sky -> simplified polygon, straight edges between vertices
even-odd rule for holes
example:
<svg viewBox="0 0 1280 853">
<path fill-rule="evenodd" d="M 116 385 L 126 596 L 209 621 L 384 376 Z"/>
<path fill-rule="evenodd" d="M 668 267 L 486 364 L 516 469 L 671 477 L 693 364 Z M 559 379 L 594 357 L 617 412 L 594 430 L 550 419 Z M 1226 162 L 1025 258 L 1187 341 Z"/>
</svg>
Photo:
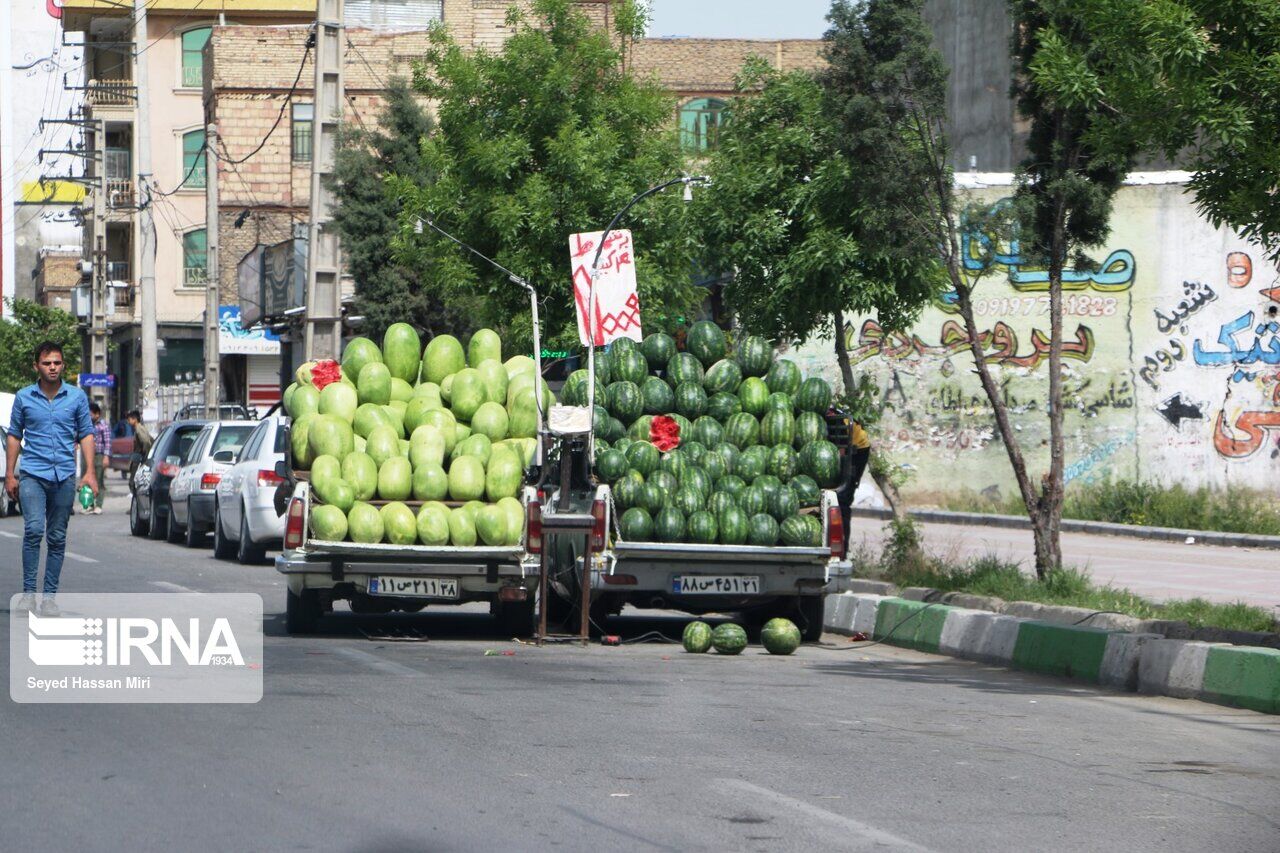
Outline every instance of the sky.
<svg viewBox="0 0 1280 853">
<path fill-rule="evenodd" d="M 648 34 L 652 37 L 678 36 L 716 38 L 821 38 L 827 27 L 825 17 L 831 5 L 830 0 L 693 0 L 651 0 L 652 19 Z"/>
</svg>

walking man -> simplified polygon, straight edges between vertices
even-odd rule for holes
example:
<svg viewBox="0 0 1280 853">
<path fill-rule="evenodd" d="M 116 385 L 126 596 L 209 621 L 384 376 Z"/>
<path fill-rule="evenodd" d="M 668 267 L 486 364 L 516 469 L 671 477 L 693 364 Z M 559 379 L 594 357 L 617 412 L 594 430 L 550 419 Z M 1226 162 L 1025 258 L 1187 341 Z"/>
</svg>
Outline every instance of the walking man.
<svg viewBox="0 0 1280 853">
<path fill-rule="evenodd" d="M 133 432 L 134 441 L 128 473 L 128 485 L 131 492 L 135 491 L 134 477 L 138 468 L 149 452 L 153 442 L 153 438 L 142 422 L 141 411 L 134 409 L 127 414 L 126 419 Z"/>
<path fill-rule="evenodd" d="M 107 490 L 105 473 L 109 464 L 112 437 L 109 422 L 103 417 L 100 405 L 93 401 L 89 406 L 90 415 L 93 427 L 94 449 L 94 471 L 98 484 L 94 508 L 88 511 L 93 514 L 101 514 L 105 496 Z"/>
<path fill-rule="evenodd" d="M 11 499 L 19 497 L 24 518 L 23 559 L 23 595 L 18 607 L 19 613 L 36 609 L 35 595 L 42 539 L 47 546 L 41 613 L 46 616 L 59 614 L 55 599 L 65 552 L 67 523 L 77 491 L 75 449 L 79 445 L 86 467 L 81 483 L 97 494 L 98 486 L 94 461 L 94 438 L 87 397 L 81 390 L 61 381 L 65 366 L 61 345 L 47 341 L 36 346 L 34 364 L 39 380 L 16 393 L 6 443 L 7 469 L 5 487 Z M 16 475 L 20 450 L 22 471 Z"/>
</svg>

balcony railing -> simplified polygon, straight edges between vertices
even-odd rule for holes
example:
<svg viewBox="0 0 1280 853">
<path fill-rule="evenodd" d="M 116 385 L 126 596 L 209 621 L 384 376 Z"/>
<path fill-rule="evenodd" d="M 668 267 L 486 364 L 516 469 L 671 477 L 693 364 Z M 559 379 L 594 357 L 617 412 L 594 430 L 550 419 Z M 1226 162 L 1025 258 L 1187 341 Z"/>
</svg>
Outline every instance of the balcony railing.
<svg viewBox="0 0 1280 853">
<path fill-rule="evenodd" d="M 129 179 L 133 171 L 131 165 L 131 152 L 125 148 L 104 148 L 105 168 L 107 177 L 114 180 Z"/>
<path fill-rule="evenodd" d="M 106 265 L 106 273 L 108 282 L 123 282 L 127 283 L 131 282 L 130 275 L 130 263 L 127 261 L 108 261 Z"/>
<path fill-rule="evenodd" d="M 112 210 L 125 209 L 132 209 L 136 207 L 136 195 L 134 182 L 130 180 L 119 180 L 113 179 L 107 181 L 107 207 Z"/>
<path fill-rule="evenodd" d="M 90 79 L 85 93 L 86 101 L 90 106 L 132 106 L 136 101 L 136 88 L 132 80 L 122 79 Z"/>
<path fill-rule="evenodd" d="M 182 68 L 181 78 L 182 78 L 182 87 L 195 88 L 203 87 L 203 66 L 190 65 Z"/>
<path fill-rule="evenodd" d="M 193 266 L 189 267 L 184 267 L 183 280 L 183 286 L 193 288 L 206 286 L 208 279 L 208 274 L 207 267 L 203 266 Z"/>
</svg>

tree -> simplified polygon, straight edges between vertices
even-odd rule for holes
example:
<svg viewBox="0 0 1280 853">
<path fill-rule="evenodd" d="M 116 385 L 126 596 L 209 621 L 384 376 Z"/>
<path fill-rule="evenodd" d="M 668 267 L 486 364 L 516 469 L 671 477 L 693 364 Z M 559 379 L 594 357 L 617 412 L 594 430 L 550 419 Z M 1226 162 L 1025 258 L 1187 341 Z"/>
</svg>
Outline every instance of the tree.
<svg viewBox="0 0 1280 853">
<path fill-rule="evenodd" d="M 79 373 L 81 353 L 81 334 L 76 318 L 61 309 L 46 307 L 30 300 L 10 299 L 11 316 L 0 321 L 0 391 L 13 393 L 37 380 L 33 366 L 35 346 L 45 341 L 52 341 L 62 346 L 65 369 L 64 375 L 73 376 Z"/>
<path fill-rule="evenodd" d="M 420 142 L 434 130 L 434 121 L 404 80 L 392 79 L 385 94 L 386 102 L 375 126 L 351 125 L 340 138 L 331 185 L 336 201 L 333 220 L 341 240 L 345 263 L 354 280 L 357 312 L 364 317 L 363 333 L 378 341 L 389 324 L 403 321 L 434 334 L 453 331 L 466 324 L 444 308 L 436 294 L 424 284 L 424 272 L 395 258 L 391 249 L 402 204 L 384 178 L 393 173 L 420 184 L 433 178 L 420 156 Z"/>
<path fill-rule="evenodd" d="M 599 230 L 637 193 L 681 173 L 682 161 L 673 121 L 674 103 L 657 84 L 632 78 L 608 32 L 598 30 L 569 0 L 534 0 L 531 18 L 514 9 L 508 19 L 514 31 L 500 53 L 466 52 L 440 27 L 433 32 L 431 48 L 415 79 L 416 90 L 438 102 L 438 127 L 421 145 L 421 168 L 434 177 L 423 183 L 410 174 L 397 175 L 392 185 L 405 202 L 404 226 L 413 215 L 432 216 L 439 225 L 508 268 L 528 278 L 546 300 L 542 318 L 546 343 L 564 349 L 578 344 L 567 240 L 572 233 Z M 397 243 L 403 259 L 421 271 L 424 285 L 443 302 L 466 309 L 476 323 L 494 326 L 525 346 L 531 338 L 527 295 L 501 275 L 445 239 L 405 234 Z M 637 207 L 623 226 L 634 228 L 639 291 L 646 330 L 670 327 L 700 303 L 701 294 L 691 283 L 693 243 L 685 228 L 685 213 L 675 193 Z M 635 14 L 618 18 L 634 28 Z"/>
<path fill-rule="evenodd" d="M 859 167 L 841 147 L 839 127 L 819 79 L 805 71 L 780 73 L 761 60 L 749 62 L 736 84 L 744 94 L 731 102 L 717 148 L 708 162 L 713 184 L 695 207 L 707 258 L 713 269 L 733 270 L 724 299 L 745 329 L 776 340 L 799 344 L 814 335 L 831 334 L 847 398 L 858 393 L 844 334 L 846 312 L 874 313 L 888 329 L 907 326 L 936 293 L 941 282 L 937 265 L 930 255 L 883 239 L 877 228 L 881 220 L 854 177 Z M 896 514 L 905 519 L 905 509 L 888 479 L 879 475 L 884 466 L 871 467 Z"/>
</svg>

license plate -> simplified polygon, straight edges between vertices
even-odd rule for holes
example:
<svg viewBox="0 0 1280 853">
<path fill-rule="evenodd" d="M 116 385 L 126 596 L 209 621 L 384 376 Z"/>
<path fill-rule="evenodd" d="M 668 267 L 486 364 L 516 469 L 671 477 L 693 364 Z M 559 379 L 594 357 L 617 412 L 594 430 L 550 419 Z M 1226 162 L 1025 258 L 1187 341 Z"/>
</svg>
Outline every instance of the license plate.
<svg viewBox="0 0 1280 853">
<path fill-rule="evenodd" d="M 457 579 L 396 577 L 397 576 L 379 576 L 368 579 L 368 594 L 373 595 L 446 599 L 457 599 L 459 596 Z"/>
<path fill-rule="evenodd" d="M 761 589 L 759 576 L 727 576 L 684 575 L 676 576 L 673 582 L 673 593 L 681 595 L 698 594 L 726 595 L 759 594 Z"/>
</svg>

